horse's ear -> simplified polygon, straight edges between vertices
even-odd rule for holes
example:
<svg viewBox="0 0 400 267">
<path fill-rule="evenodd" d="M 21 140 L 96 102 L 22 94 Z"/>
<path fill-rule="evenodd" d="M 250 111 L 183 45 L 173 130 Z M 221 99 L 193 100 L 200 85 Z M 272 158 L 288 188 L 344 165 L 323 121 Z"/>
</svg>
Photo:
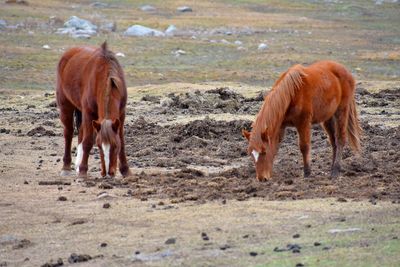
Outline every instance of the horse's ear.
<svg viewBox="0 0 400 267">
<path fill-rule="evenodd" d="M 112 124 L 112 128 L 115 133 L 117 133 L 120 125 L 120 123 L 119 119 L 115 119 Z"/>
<path fill-rule="evenodd" d="M 243 137 L 245 137 L 248 141 L 250 138 L 250 134 L 252 134 L 248 131 L 244 129 L 242 129 L 242 133 Z"/>
<path fill-rule="evenodd" d="M 92 124 L 93 128 L 97 131 L 95 132 L 99 132 L 101 128 L 101 124 L 98 122 L 94 120 L 93 119 Z"/>
</svg>

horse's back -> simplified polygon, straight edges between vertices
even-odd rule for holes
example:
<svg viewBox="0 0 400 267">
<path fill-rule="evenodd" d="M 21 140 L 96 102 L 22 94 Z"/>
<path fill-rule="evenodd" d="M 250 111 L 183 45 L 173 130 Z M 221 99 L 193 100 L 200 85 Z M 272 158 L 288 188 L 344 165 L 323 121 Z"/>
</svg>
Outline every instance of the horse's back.
<svg viewBox="0 0 400 267">
<path fill-rule="evenodd" d="M 59 62 L 57 70 L 57 93 L 67 99 L 72 104 L 80 109 L 80 98 L 81 92 L 84 87 L 85 81 L 85 77 L 87 77 L 87 73 L 84 72 L 91 59 L 96 52 L 97 48 L 90 46 L 80 46 L 71 48 L 64 52 Z"/>
<path fill-rule="evenodd" d="M 295 106 L 300 107 L 302 111 L 313 115 L 312 121 L 316 123 L 324 121 L 331 117 L 336 111 L 339 106 L 343 104 L 347 105 L 348 100 L 354 93 L 354 80 L 350 72 L 342 65 L 334 61 L 318 61 L 304 68 L 305 77 L 303 77 L 304 84 L 302 90 L 300 90 L 295 101 Z"/>
</svg>

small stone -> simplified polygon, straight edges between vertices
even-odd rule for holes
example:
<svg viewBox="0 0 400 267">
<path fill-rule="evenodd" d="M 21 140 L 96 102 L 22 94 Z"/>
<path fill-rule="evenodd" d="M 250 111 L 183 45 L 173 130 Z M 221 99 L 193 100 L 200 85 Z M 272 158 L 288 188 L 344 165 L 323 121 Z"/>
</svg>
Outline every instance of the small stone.
<svg viewBox="0 0 400 267">
<path fill-rule="evenodd" d="M 304 267 L 304 264 L 300 263 L 298 263 L 294 266 L 297 267 Z"/>
<path fill-rule="evenodd" d="M 256 252 L 250 252 L 249 255 L 253 257 L 257 256 L 259 254 Z"/>
<path fill-rule="evenodd" d="M 180 6 L 182 7 L 178 7 L 177 10 L 177 11 L 182 12 L 191 12 L 193 11 L 191 7 L 185 6 Z"/>
<path fill-rule="evenodd" d="M 293 238 L 299 238 L 300 236 L 300 234 L 297 234 L 293 235 Z"/>
<path fill-rule="evenodd" d="M 323 250 L 329 250 L 331 248 L 329 247 L 325 246 L 327 247 L 323 247 Z"/>
<path fill-rule="evenodd" d="M 93 258 L 89 255 L 85 254 L 81 254 L 79 255 L 75 253 L 72 253 L 68 259 L 68 262 L 72 264 L 72 263 L 83 262 L 91 260 Z"/>
<path fill-rule="evenodd" d="M 340 197 L 336 200 L 339 202 L 347 202 L 347 199 L 343 198 L 344 197 Z"/>
<path fill-rule="evenodd" d="M 108 203 L 104 203 L 103 206 L 104 209 L 108 209 L 112 206 Z"/>
<path fill-rule="evenodd" d="M 29 184 L 29 182 L 25 180 L 24 183 L 25 184 Z"/>
<path fill-rule="evenodd" d="M 146 12 L 151 12 L 156 10 L 157 9 L 153 6 L 149 5 L 144 5 L 140 7 L 140 10 Z"/>
<path fill-rule="evenodd" d="M 258 50 L 266 50 L 268 47 L 268 45 L 264 43 L 261 43 L 260 45 L 259 43 Z"/>
<path fill-rule="evenodd" d="M 67 201 L 67 198 L 64 196 L 60 196 L 58 199 L 58 201 Z"/>
<path fill-rule="evenodd" d="M 100 244 L 100 247 L 107 247 L 108 244 L 104 242 Z"/>
<path fill-rule="evenodd" d="M 320 246 L 322 244 L 319 242 L 314 242 L 314 246 Z"/>
<path fill-rule="evenodd" d="M 126 57 L 124 53 L 120 52 L 117 52 L 115 55 L 118 57 Z"/>
<path fill-rule="evenodd" d="M 222 246 L 221 245 L 220 250 L 225 250 L 231 247 L 227 244 L 226 244 Z"/>
<path fill-rule="evenodd" d="M 42 265 L 40 266 L 43 267 L 54 267 L 63 266 L 64 264 L 62 259 L 60 258 L 58 258 L 55 262 L 53 259 L 49 261 L 49 262 Z M 1 263 L 0 266 L 2 266 Z"/>
<path fill-rule="evenodd" d="M 165 243 L 165 244 L 169 245 L 170 244 L 175 244 L 176 243 L 176 239 L 174 238 L 170 238 L 166 240 Z"/>
<path fill-rule="evenodd" d="M 209 238 L 205 232 L 203 232 L 202 231 L 201 236 L 204 241 L 209 241 Z"/>
<path fill-rule="evenodd" d="M 169 25 L 167 29 L 165 30 L 165 34 L 169 36 L 173 36 L 176 32 L 177 31 L 177 27 L 174 25 Z"/>
<path fill-rule="evenodd" d="M 48 50 L 50 49 L 50 46 L 46 44 L 47 45 L 43 45 L 42 48 Z"/>
</svg>

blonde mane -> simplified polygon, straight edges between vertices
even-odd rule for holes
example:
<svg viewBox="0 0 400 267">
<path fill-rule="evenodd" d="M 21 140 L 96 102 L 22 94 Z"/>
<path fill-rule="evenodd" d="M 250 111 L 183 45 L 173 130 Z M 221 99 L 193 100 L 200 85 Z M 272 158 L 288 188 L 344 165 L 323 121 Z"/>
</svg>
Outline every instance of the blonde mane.
<svg viewBox="0 0 400 267">
<path fill-rule="evenodd" d="M 262 106 L 255 120 L 252 125 L 252 130 L 250 138 L 253 148 L 259 150 L 263 147 L 262 137 L 265 132 L 270 136 L 276 134 L 280 127 L 292 99 L 303 83 L 302 77 L 306 76 L 303 65 L 295 65 L 281 75 L 277 82 L 274 85 L 270 93 L 265 98 Z"/>
</svg>

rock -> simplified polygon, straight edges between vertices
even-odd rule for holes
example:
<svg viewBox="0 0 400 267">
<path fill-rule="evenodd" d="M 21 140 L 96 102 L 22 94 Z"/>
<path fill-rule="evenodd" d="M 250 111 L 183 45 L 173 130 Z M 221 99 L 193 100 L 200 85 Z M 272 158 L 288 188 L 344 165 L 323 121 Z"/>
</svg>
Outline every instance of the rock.
<svg viewBox="0 0 400 267">
<path fill-rule="evenodd" d="M 314 242 L 314 246 L 320 246 L 322 244 L 319 242 Z"/>
<path fill-rule="evenodd" d="M 204 241 L 209 241 L 209 239 L 208 235 L 204 232 L 203 233 L 202 231 L 201 236 Z"/>
<path fill-rule="evenodd" d="M 100 30 L 104 32 L 115 32 L 117 28 L 117 26 L 116 22 L 104 22 L 104 23 L 100 25 Z"/>
<path fill-rule="evenodd" d="M 165 34 L 168 36 L 172 36 L 176 33 L 177 29 L 175 25 L 169 25 L 169 27 L 165 30 Z"/>
<path fill-rule="evenodd" d="M 104 209 L 108 209 L 112 206 L 108 203 L 104 203 L 103 206 Z"/>
<path fill-rule="evenodd" d="M 176 243 L 176 239 L 174 238 L 170 238 L 166 240 L 165 243 L 165 244 L 169 245 L 170 244 L 175 244 Z"/>
<path fill-rule="evenodd" d="M 243 43 L 241 41 L 237 40 L 233 43 L 236 45 L 237 45 L 241 46 Z"/>
<path fill-rule="evenodd" d="M 225 39 L 223 39 L 222 38 L 221 43 L 226 44 L 232 44 L 230 42 Z"/>
<path fill-rule="evenodd" d="M 89 21 L 84 19 L 81 19 L 75 16 L 71 16 L 64 24 L 64 28 L 61 28 L 57 29 L 56 33 L 59 34 L 67 34 L 74 38 L 82 38 L 86 39 L 97 33 L 97 26 L 93 24 Z"/>
<path fill-rule="evenodd" d="M 297 234 L 293 235 L 293 238 L 299 238 L 300 236 L 300 234 Z"/>
<path fill-rule="evenodd" d="M 60 196 L 58 199 L 58 201 L 67 201 L 67 198 L 64 196 Z"/>
<path fill-rule="evenodd" d="M 156 9 L 154 6 L 150 5 L 144 5 L 140 7 L 141 12 L 142 11 L 149 12 L 155 11 Z"/>
<path fill-rule="evenodd" d="M 130 27 L 124 32 L 124 35 L 129 36 L 136 36 L 138 37 L 149 36 L 164 37 L 165 35 L 163 32 L 150 28 L 140 25 L 134 25 Z"/>
<path fill-rule="evenodd" d="M 85 254 L 79 254 L 79 255 L 75 253 L 72 253 L 68 259 L 68 262 L 72 264 L 72 263 L 83 262 L 91 260 L 93 258 L 89 255 Z"/>
<path fill-rule="evenodd" d="M 108 244 L 104 242 L 100 244 L 100 247 L 107 247 Z"/>
<path fill-rule="evenodd" d="M 100 8 L 105 8 L 109 7 L 109 4 L 101 2 L 95 2 L 90 4 L 91 7 Z"/>
<path fill-rule="evenodd" d="M 253 257 L 257 256 L 259 254 L 256 252 L 250 252 L 249 255 Z"/>
<path fill-rule="evenodd" d="M 59 257 L 56 261 L 52 259 L 48 262 L 40 266 L 43 267 L 54 267 L 63 266 L 64 264 L 62 259 L 60 258 Z"/>
<path fill-rule="evenodd" d="M 343 233 L 348 233 L 361 231 L 361 229 L 359 228 L 350 228 L 346 229 L 331 229 L 327 232 L 332 234 Z"/>
<path fill-rule="evenodd" d="M 47 45 L 43 45 L 42 48 L 48 50 L 50 49 L 50 46 L 46 44 Z"/>
<path fill-rule="evenodd" d="M 183 50 L 180 49 L 170 52 L 175 55 L 177 57 L 182 56 L 180 55 L 184 55 L 187 53 Z"/>
<path fill-rule="evenodd" d="M 182 7 L 178 7 L 177 10 L 177 11 L 182 12 L 191 12 L 193 11 L 191 7 L 185 6 L 180 6 Z"/>
<path fill-rule="evenodd" d="M 1 19 L 0 20 L 0 29 L 6 28 L 7 26 L 7 22 L 5 20 Z"/>
<path fill-rule="evenodd" d="M 266 50 L 268 47 L 268 45 L 264 43 L 261 43 L 260 45 L 259 43 L 258 50 Z"/>
<path fill-rule="evenodd" d="M 96 32 L 97 28 L 97 26 L 93 24 L 89 21 L 75 16 L 71 16 L 64 24 L 64 27 L 69 28 L 73 28 L 77 30 L 93 31 Z"/>
<path fill-rule="evenodd" d="M 117 52 L 115 55 L 118 57 L 125 57 L 125 54 L 121 52 Z"/>
</svg>

